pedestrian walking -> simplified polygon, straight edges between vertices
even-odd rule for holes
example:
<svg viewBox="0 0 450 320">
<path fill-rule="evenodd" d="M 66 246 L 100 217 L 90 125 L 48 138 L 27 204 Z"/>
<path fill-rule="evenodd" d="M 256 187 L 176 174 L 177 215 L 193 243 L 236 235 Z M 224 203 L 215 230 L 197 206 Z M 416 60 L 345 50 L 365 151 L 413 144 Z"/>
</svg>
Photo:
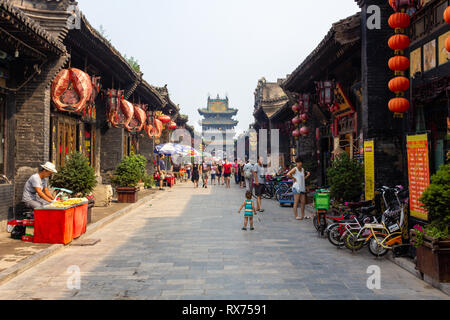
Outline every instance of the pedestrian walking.
<svg viewBox="0 0 450 320">
<path fill-rule="evenodd" d="M 223 183 L 223 167 L 222 162 L 219 162 L 218 166 L 217 167 L 217 171 L 218 185 L 222 185 Z"/>
<path fill-rule="evenodd" d="M 239 164 L 239 180 L 240 186 L 241 188 L 245 188 L 245 183 L 244 170 L 244 166 L 243 164 Z"/>
<path fill-rule="evenodd" d="M 239 166 L 238 161 L 236 158 L 234 161 L 233 168 L 233 172 L 236 185 L 237 184 L 239 184 Z"/>
<path fill-rule="evenodd" d="M 218 168 L 215 162 L 213 162 L 211 169 L 211 185 L 216 185 L 216 180 L 217 172 Z"/>
<path fill-rule="evenodd" d="M 244 174 L 246 189 L 253 194 L 253 166 L 250 162 L 248 158 L 244 167 Z"/>
<path fill-rule="evenodd" d="M 299 156 L 296 160 L 296 167 L 291 170 L 287 175 L 290 178 L 294 179 L 293 191 L 294 195 L 294 213 L 296 220 L 301 221 L 305 219 L 310 219 L 310 216 L 305 217 L 306 197 L 306 185 L 305 180 L 310 177 L 310 172 L 306 172 L 302 165 L 303 165 L 303 161 Z M 301 219 L 298 215 L 298 206 L 301 202 Z"/>
<path fill-rule="evenodd" d="M 265 169 L 262 162 L 263 160 L 262 158 L 258 158 L 258 163 L 254 166 L 253 171 L 253 176 L 256 187 L 255 193 L 257 198 L 257 207 L 256 211 L 261 213 L 265 211 L 261 206 L 262 206 L 262 194 L 264 193 L 265 185 Z"/>
<path fill-rule="evenodd" d="M 188 180 L 192 179 L 191 178 L 192 165 L 188 163 L 185 167 L 186 168 L 187 176 Z"/>
<path fill-rule="evenodd" d="M 200 167 L 198 163 L 194 163 L 193 167 L 192 168 L 192 182 L 194 183 L 194 187 L 197 188 L 198 188 L 199 179 L 200 175 Z"/>
<path fill-rule="evenodd" d="M 227 188 L 231 188 L 230 185 L 231 176 L 232 172 L 232 167 L 233 165 L 227 160 L 226 159 L 224 166 L 223 165 L 224 179 L 226 187 Z"/>
<path fill-rule="evenodd" d="M 165 159 L 165 155 L 163 154 L 161 154 L 158 162 L 158 166 L 157 168 L 159 175 L 159 183 L 160 187 L 159 190 L 164 190 L 163 185 L 166 178 L 166 164 L 164 160 Z"/>
<path fill-rule="evenodd" d="M 252 193 L 248 192 L 246 192 L 246 199 L 242 204 L 238 212 L 240 214 L 243 208 L 245 208 L 244 222 L 244 226 L 241 230 L 247 231 L 247 226 L 250 219 L 250 230 L 254 231 L 254 213 L 256 216 L 256 213 L 253 200 L 252 199 Z"/>
<path fill-rule="evenodd" d="M 207 188 L 209 176 L 210 169 L 209 165 L 205 162 L 203 162 L 202 165 L 202 176 L 203 188 Z"/>
</svg>

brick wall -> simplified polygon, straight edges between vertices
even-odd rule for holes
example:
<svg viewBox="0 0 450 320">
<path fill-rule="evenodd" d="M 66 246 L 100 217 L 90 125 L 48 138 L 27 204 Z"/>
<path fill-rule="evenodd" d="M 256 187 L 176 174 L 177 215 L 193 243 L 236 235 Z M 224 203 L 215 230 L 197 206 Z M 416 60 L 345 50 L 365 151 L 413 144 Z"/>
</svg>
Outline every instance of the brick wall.
<svg viewBox="0 0 450 320">
<path fill-rule="evenodd" d="M 21 200 L 24 185 L 30 176 L 36 172 L 39 165 L 49 160 L 50 152 L 50 109 L 51 105 L 50 90 L 51 82 L 67 61 L 68 57 L 64 56 L 50 62 L 43 67 L 40 75 L 33 79 L 30 83 L 17 93 L 16 98 L 16 111 L 15 118 L 16 122 L 15 143 L 15 199 L 17 205 Z"/>
<path fill-rule="evenodd" d="M 394 75 L 387 66 L 389 58 L 393 56 L 393 52 L 387 45 L 388 40 L 394 32 L 388 25 L 388 21 L 389 17 L 393 12 L 387 1 L 381 4 L 375 0 L 365 0 L 362 9 L 362 82 L 363 100 L 361 108 L 362 110 L 362 122 L 364 139 L 375 139 L 376 149 L 375 163 L 376 179 L 377 185 L 391 185 L 402 182 L 401 174 L 398 173 L 403 165 L 391 165 L 394 163 L 402 163 L 402 147 L 401 143 L 406 120 L 393 119 L 393 115 L 388 108 L 388 102 L 394 96 L 389 90 L 387 84 Z M 371 5 L 378 5 L 381 9 L 381 29 L 368 30 L 366 23 L 368 18 L 367 7 Z M 395 151 L 398 156 L 393 156 Z"/>
<path fill-rule="evenodd" d="M 100 151 L 100 171 L 102 178 L 103 184 L 110 184 L 110 176 L 123 157 L 123 148 L 124 134 L 123 129 L 113 128 L 104 127 L 101 131 L 101 145 L 102 147 Z"/>
<path fill-rule="evenodd" d="M 154 147 L 153 146 L 153 140 L 149 139 L 147 135 L 143 135 L 145 136 L 139 137 L 140 154 L 146 158 L 147 160 L 147 164 L 146 168 L 147 170 L 147 174 L 152 175 L 154 167 L 153 164 L 154 155 L 153 152 Z"/>
<path fill-rule="evenodd" d="M 0 185 L 0 233 L 5 232 L 8 220 L 13 219 L 14 194 L 14 185 Z"/>
</svg>

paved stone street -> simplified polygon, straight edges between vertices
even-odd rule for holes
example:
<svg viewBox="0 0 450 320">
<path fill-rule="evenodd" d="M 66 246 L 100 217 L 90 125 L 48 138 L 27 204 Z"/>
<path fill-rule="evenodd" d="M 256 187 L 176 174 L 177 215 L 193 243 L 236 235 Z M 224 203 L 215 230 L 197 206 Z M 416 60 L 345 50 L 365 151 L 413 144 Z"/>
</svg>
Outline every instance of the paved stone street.
<svg viewBox="0 0 450 320">
<path fill-rule="evenodd" d="M 266 212 L 256 218 L 256 231 L 241 231 L 243 217 L 236 212 L 243 200 L 243 192 L 234 185 L 230 191 L 218 186 L 207 189 L 193 189 L 191 184 L 184 184 L 166 192 L 165 197 L 150 202 L 136 211 L 117 220 L 89 237 L 102 240 L 94 247 L 70 247 L 0 287 L 0 299 L 206 299 L 210 300 L 241 299 L 447 299 L 448 297 L 387 260 L 373 258 L 366 249 L 356 254 L 332 247 L 326 239 L 319 239 L 313 228 L 311 220 L 300 222 L 294 220 L 291 208 L 280 208 L 275 201 L 264 201 Z M 381 290 L 369 290 L 366 286 L 368 275 L 366 271 L 369 265 L 378 265 L 381 269 Z M 67 271 L 70 266 L 78 266 L 81 271 L 81 289 L 67 290 L 67 281 L 70 275 Z"/>
</svg>

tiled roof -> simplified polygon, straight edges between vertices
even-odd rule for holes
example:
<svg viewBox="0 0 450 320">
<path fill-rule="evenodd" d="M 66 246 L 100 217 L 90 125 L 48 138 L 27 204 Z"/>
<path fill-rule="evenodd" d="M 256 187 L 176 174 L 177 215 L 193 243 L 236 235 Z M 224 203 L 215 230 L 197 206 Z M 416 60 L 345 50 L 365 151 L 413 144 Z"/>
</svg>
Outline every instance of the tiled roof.
<svg viewBox="0 0 450 320">
<path fill-rule="evenodd" d="M 2 14 L 3 18 L 9 20 L 8 16 L 11 16 L 21 24 L 33 32 L 37 36 L 53 47 L 59 54 L 66 52 L 66 48 L 62 43 L 43 28 L 37 22 L 30 18 L 24 13 L 19 9 L 14 6 L 10 1 L 0 0 L 0 10 L 4 12 Z"/>
</svg>

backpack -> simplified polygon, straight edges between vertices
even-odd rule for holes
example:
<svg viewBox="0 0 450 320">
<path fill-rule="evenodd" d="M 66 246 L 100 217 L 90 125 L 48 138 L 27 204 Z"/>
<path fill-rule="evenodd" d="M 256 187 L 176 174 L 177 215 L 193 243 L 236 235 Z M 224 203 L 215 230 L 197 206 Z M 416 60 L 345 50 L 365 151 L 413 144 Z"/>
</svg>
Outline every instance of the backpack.
<svg viewBox="0 0 450 320">
<path fill-rule="evenodd" d="M 247 168 L 244 173 L 245 178 L 247 179 L 251 179 L 253 175 L 251 168 L 252 167 L 248 168 Z"/>
</svg>

